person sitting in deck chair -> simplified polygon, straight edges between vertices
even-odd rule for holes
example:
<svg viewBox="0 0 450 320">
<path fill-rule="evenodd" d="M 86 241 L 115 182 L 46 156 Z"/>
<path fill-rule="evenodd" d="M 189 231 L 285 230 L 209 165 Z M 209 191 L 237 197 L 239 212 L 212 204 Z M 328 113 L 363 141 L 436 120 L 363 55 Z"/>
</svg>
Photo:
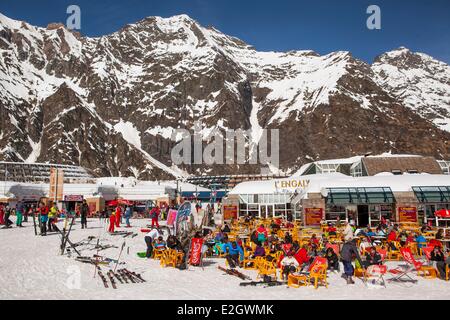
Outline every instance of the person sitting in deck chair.
<svg viewBox="0 0 450 320">
<path fill-rule="evenodd" d="M 155 240 L 154 247 L 155 249 L 164 250 L 166 249 L 166 242 L 164 241 L 162 236 L 159 236 L 156 241 Z"/>
<path fill-rule="evenodd" d="M 439 246 L 435 246 L 432 252 L 431 251 L 430 261 L 433 261 L 435 264 L 435 266 L 439 273 L 440 279 L 446 280 L 446 265 L 445 258 L 444 254 Z"/>
<path fill-rule="evenodd" d="M 333 271 L 337 271 L 338 273 L 340 269 L 339 264 L 339 258 L 333 249 L 334 248 L 329 247 L 326 251 L 325 257 L 326 257 L 328 265 L 328 270 Z"/>
<path fill-rule="evenodd" d="M 254 251 L 253 255 L 251 255 L 252 260 L 253 259 L 257 257 L 264 257 L 266 254 L 265 250 L 261 243 L 262 242 L 258 242 Z"/>
<path fill-rule="evenodd" d="M 365 256 L 366 260 L 362 262 L 365 269 L 366 269 L 371 265 L 380 265 L 382 264 L 382 260 L 381 255 L 377 252 L 375 247 L 371 247 L 367 249 L 369 250 L 368 251 Z"/>
<path fill-rule="evenodd" d="M 244 258 L 244 253 L 242 248 L 238 245 L 236 241 L 235 241 L 230 242 L 232 243 L 228 242 L 223 246 L 224 251 L 227 255 L 226 256 L 227 261 L 231 269 L 233 269 L 240 265 L 240 262 L 242 262 Z"/>
<path fill-rule="evenodd" d="M 302 270 L 310 264 L 313 260 L 313 258 L 309 256 L 306 245 L 302 245 L 304 246 L 298 250 L 294 255 L 294 257 L 297 261 Z"/>
<path fill-rule="evenodd" d="M 283 280 L 287 280 L 290 273 L 294 273 L 299 265 L 298 261 L 296 259 L 293 255 L 293 251 L 289 251 L 285 257 L 281 260 L 280 264 L 282 268 L 282 276 Z"/>
</svg>

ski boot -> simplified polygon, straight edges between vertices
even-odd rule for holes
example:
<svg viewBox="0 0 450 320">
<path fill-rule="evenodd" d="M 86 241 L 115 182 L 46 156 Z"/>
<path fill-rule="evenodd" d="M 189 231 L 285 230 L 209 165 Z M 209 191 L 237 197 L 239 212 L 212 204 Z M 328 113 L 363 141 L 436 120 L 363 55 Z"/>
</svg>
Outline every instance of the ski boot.
<svg viewBox="0 0 450 320">
<path fill-rule="evenodd" d="M 347 278 L 347 284 L 355 284 L 355 283 L 351 276 Z"/>
</svg>

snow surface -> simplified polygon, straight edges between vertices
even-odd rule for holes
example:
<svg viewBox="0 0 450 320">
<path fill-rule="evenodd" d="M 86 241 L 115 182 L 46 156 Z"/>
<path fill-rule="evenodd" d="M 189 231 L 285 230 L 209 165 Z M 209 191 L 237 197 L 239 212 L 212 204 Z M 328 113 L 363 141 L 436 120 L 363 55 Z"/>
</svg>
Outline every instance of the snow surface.
<svg viewBox="0 0 450 320">
<path fill-rule="evenodd" d="M 361 299 L 399 299 L 403 300 L 416 299 L 450 299 L 450 283 L 436 279 L 430 280 L 411 276 L 419 280 L 417 284 L 405 286 L 387 283 L 387 289 L 367 289 L 361 280 L 357 279 L 355 285 L 348 286 L 338 273 L 330 273 L 328 278 L 329 284 L 328 289 L 320 286 L 317 290 L 312 287 L 305 287 L 296 289 L 283 286 L 266 288 L 258 287 L 239 287 L 240 279 L 223 273 L 216 266 L 225 266 L 224 259 L 214 258 L 206 258 L 204 269 L 192 266 L 185 272 L 170 267 L 162 268 L 158 261 L 138 258 L 135 253 L 145 251 L 144 234 L 139 232 L 140 228 L 148 224 L 149 220 L 131 220 L 132 229 L 119 228 L 123 230 L 138 232 L 138 236 L 132 239 L 119 236 L 111 236 L 106 232 L 107 224 L 96 219 L 88 219 L 88 229 L 82 230 L 78 221 L 74 226 L 70 237 L 73 243 L 94 235 L 103 244 L 112 244 L 119 247 L 125 242 L 125 248 L 121 258 L 126 263 L 125 268 L 140 273 L 147 282 L 132 284 L 117 284 L 117 290 L 104 287 L 93 265 L 77 262 L 72 258 L 60 255 L 60 235 L 54 234 L 43 237 L 34 235 L 32 219 L 29 223 L 24 223 L 25 228 L 0 229 L 0 254 L 1 258 L 0 287 L 0 299 L 16 300 L 29 299 L 46 299 L 53 296 L 63 300 L 83 299 L 106 300 L 140 299 L 165 300 L 181 299 L 202 300 L 211 299 L 230 300 L 253 299 L 271 300 L 288 299 L 300 300 L 315 299 Z M 113 248 L 98 252 L 100 255 L 115 259 L 119 256 L 119 249 Z M 91 256 L 97 251 L 88 251 L 89 247 L 79 247 L 82 255 Z M 255 280 L 257 271 L 241 270 Z M 388 268 L 394 268 L 399 262 L 388 262 Z M 73 286 L 77 279 L 79 274 L 80 286 Z M 110 267 L 101 267 L 104 275 Z M 62 221 L 57 225 L 62 228 Z"/>
</svg>

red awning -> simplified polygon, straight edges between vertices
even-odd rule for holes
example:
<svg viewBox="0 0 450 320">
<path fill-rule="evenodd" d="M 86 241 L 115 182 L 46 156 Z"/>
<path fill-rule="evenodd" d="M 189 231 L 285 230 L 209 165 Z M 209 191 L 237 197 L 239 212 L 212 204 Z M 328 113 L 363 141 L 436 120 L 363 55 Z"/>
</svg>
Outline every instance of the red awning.
<svg viewBox="0 0 450 320">
<path fill-rule="evenodd" d="M 450 218 L 450 210 L 442 209 L 440 210 L 439 210 L 435 212 L 435 216 L 441 218 Z"/>
<path fill-rule="evenodd" d="M 128 200 L 120 199 L 115 200 L 107 201 L 106 204 L 107 206 L 111 206 L 126 205 L 133 205 L 133 202 Z"/>
</svg>

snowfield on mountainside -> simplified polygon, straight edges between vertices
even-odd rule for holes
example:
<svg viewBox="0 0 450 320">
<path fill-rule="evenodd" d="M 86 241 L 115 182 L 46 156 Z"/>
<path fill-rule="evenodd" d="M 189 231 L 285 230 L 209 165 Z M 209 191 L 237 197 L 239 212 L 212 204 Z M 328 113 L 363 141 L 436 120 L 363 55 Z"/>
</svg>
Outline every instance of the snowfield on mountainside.
<svg viewBox="0 0 450 320">
<path fill-rule="evenodd" d="M 117 284 L 117 289 L 105 288 L 99 276 L 95 275 L 95 266 L 75 261 L 74 257 L 61 256 L 59 247 L 61 239 L 58 234 L 50 234 L 44 237 L 34 235 L 32 218 L 22 228 L 0 229 L 0 299 L 42 299 L 46 298 L 67 300 L 80 299 L 112 299 L 116 300 L 129 299 L 190 299 L 195 300 L 210 299 L 229 300 L 252 299 L 272 300 L 285 299 L 421 299 L 450 299 L 450 282 L 412 277 L 419 280 L 417 284 L 400 285 L 387 283 L 387 288 L 368 289 L 361 280 L 356 279 L 356 284 L 348 285 L 337 273 L 329 273 L 329 288 L 320 287 L 316 290 L 312 286 L 296 289 L 285 286 L 273 287 L 241 287 L 239 278 L 225 274 L 216 267 L 225 265 L 224 259 L 214 258 L 207 258 L 204 267 L 191 267 L 184 271 L 172 268 L 162 268 L 157 260 L 140 259 L 135 253 L 145 251 L 144 234 L 139 231 L 149 223 L 150 219 L 132 220 L 132 228 L 122 228 L 118 229 L 139 233 L 135 238 L 108 235 L 106 223 L 98 219 L 88 219 L 88 229 L 82 230 L 79 219 L 74 226 L 70 238 L 74 243 L 92 236 L 97 237 L 91 242 L 95 243 L 99 237 L 101 244 L 119 246 L 98 253 L 112 259 L 118 258 L 120 248 L 125 240 L 125 247 L 121 259 L 126 263 L 124 267 L 141 275 L 147 282 L 132 284 Z M 240 270 L 255 281 L 256 271 Z M 97 251 L 88 251 L 86 246 L 81 255 L 92 256 Z M 72 288 L 74 282 L 79 274 L 80 288 Z M 389 269 L 395 267 L 399 262 L 388 262 Z M 110 269 L 102 265 L 103 274 Z M 57 224 L 62 229 L 62 221 Z"/>
<path fill-rule="evenodd" d="M 368 153 L 414 153 L 446 160 L 450 155 L 450 66 L 428 55 L 401 47 L 382 54 L 371 63 L 359 59 L 347 51 L 319 53 L 309 50 L 282 52 L 262 52 L 241 40 L 223 33 L 213 27 L 205 27 L 185 14 L 166 18 L 149 17 L 128 25 L 111 34 L 93 38 L 68 30 L 61 24 L 51 23 L 45 28 L 8 18 L 0 13 L 0 119 L 0 161 L 57 163 L 83 166 L 97 176 L 133 176 L 142 180 L 167 179 L 205 173 L 216 175 L 243 173 L 260 173 L 262 167 L 268 167 L 274 173 L 293 173 L 309 161 L 346 157 Z M 215 138 L 211 133 L 217 130 L 224 136 L 226 130 L 244 129 L 250 131 L 247 148 L 260 141 L 264 129 L 279 129 L 281 143 L 280 165 L 277 169 L 267 163 L 246 166 L 217 164 L 192 166 L 172 163 L 171 152 L 175 143 L 170 137 L 180 128 L 191 128 L 200 121 L 202 141 L 209 143 Z"/>
</svg>

